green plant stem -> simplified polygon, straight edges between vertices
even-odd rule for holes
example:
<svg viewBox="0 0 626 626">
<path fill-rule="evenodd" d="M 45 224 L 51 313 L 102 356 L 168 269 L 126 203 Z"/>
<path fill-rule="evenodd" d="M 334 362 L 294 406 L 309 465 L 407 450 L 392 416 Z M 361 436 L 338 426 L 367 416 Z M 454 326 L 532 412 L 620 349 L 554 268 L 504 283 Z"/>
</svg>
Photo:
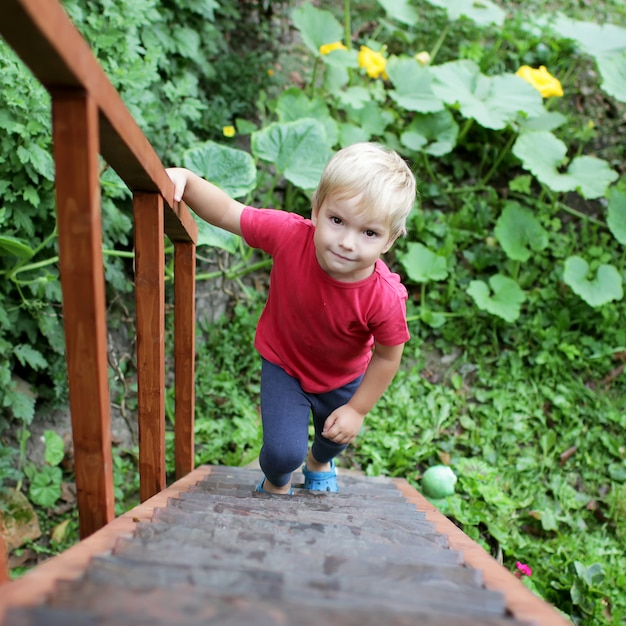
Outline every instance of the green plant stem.
<svg viewBox="0 0 626 626">
<path fill-rule="evenodd" d="M 436 42 L 432 49 L 430 53 L 430 61 L 432 65 L 438 53 L 446 38 L 450 28 L 450 24 L 447 23 Z"/>
<path fill-rule="evenodd" d="M 492 166 L 480 183 L 485 186 L 497 170 L 500 165 L 505 157 L 509 153 L 514 142 L 517 137 L 517 133 L 511 133 L 505 145 L 499 152 Z"/>
<path fill-rule="evenodd" d="M 465 137 L 472 126 L 474 121 L 473 117 L 469 119 L 467 119 L 457 138 L 457 145 L 461 143 L 461 142 Z"/>
<path fill-rule="evenodd" d="M 593 217 L 579 211 L 561 202 L 555 202 L 555 206 L 560 209 L 570 214 L 588 222 L 599 226 L 604 228 L 608 228 L 606 223 Z"/>
<path fill-rule="evenodd" d="M 320 56 L 316 55 L 314 61 L 314 62 L 311 81 L 310 86 L 310 96 L 313 97 L 315 92 L 315 86 L 318 64 L 319 66 L 319 57 Z"/>
<path fill-rule="evenodd" d="M 428 156 L 425 152 L 422 152 L 424 166 L 429 176 L 433 183 L 436 183 L 437 181 Z"/>
<path fill-rule="evenodd" d="M 246 275 L 270 266 L 273 261 L 270 259 L 265 259 L 249 265 L 241 263 L 225 271 L 219 270 L 196 274 L 196 281 L 205 281 L 214 279 L 223 276 L 229 280 L 237 280 Z"/>
<path fill-rule="evenodd" d="M 44 260 L 34 263 L 23 265 L 19 265 L 14 267 L 11 271 L 7 273 L 7 277 L 15 283 L 22 284 L 28 284 L 34 281 L 18 281 L 15 277 L 20 273 L 37 269 L 53 264 L 58 262 L 59 258 L 58 256 L 54 256 Z"/>
<path fill-rule="evenodd" d="M 344 43 L 346 47 L 349 51 L 352 47 L 351 34 L 351 21 L 350 0 L 344 0 Z"/>
<path fill-rule="evenodd" d="M 262 205 L 264 207 L 270 207 L 270 201 L 273 196 L 275 188 L 281 175 L 280 172 L 277 172 L 268 190 L 264 201 Z"/>
</svg>

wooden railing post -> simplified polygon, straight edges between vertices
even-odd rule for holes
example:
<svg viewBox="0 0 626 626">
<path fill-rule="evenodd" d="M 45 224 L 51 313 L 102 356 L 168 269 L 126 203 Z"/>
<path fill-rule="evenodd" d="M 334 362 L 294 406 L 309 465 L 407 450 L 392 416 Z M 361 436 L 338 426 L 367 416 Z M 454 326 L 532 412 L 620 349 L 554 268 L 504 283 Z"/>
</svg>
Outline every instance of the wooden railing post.
<svg viewBox="0 0 626 626">
<path fill-rule="evenodd" d="M 163 199 L 159 193 L 138 193 L 134 193 L 135 275 L 137 346 L 140 494 L 142 503 L 166 487 L 165 459 L 165 406 L 164 305 L 164 228 Z"/>
<path fill-rule="evenodd" d="M 0 585 L 9 580 L 8 561 L 8 552 L 6 543 L 1 533 L 0 534 Z"/>
<path fill-rule="evenodd" d="M 194 469 L 194 455 L 195 367 L 195 279 L 196 249 L 194 243 L 175 242 L 175 251 L 174 319 L 175 325 L 174 351 L 175 355 L 175 458 L 176 478 L 180 479 Z"/>
<path fill-rule="evenodd" d="M 72 424 L 80 535 L 84 538 L 102 527 L 114 518 L 114 505 L 107 358 L 104 273 L 102 251 L 102 231 L 100 207 L 98 111 L 91 97 L 82 90 L 61 90 L 52 94 L 53 143 L 56 172 L 56 191 L 59 251 L 70 404 Z"/>
</svg>

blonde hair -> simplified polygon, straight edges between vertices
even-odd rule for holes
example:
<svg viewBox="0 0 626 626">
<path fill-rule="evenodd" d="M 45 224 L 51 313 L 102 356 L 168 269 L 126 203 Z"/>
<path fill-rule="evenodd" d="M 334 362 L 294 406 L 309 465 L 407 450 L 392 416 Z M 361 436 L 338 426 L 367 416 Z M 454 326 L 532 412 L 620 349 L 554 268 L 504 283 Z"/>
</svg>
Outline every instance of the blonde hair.
<svg viewBox="0 0 626 626">
<path fill-rule="evenodd" d="M 406 219 L 413 208 L 417 197 L 415 177 L 405 161 L 394 151 L 374 143 L 363 142 L 351 145 L 338 151 L 327 164 L 322 174 L 320 182 L 312 197 L 312 205 L 313 213 L 317 213 L 327 197 L 331 195 L 339 199 L 347 199 L 360 196 L 360 208 L 364 214 L 384 216 L 390 228 L 390 239 L 394 239 L 406 232 Z"/>
</svg>

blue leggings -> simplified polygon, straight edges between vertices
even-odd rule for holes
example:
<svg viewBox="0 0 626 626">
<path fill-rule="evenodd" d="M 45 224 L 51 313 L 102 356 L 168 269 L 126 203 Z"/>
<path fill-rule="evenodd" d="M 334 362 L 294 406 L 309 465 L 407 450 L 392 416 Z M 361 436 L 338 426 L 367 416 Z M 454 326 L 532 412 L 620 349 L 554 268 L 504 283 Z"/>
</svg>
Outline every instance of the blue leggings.
<svg viewBox="0 0 626 626">
<path fill-rule="evenodd" d="M 362 376 L 338 389 L 319 394 L 308 393 L 303 390 L 298 380 L 286 373 L 282 368 L 263 359 L 261 378 L 261 407 L 263 430 L 263 444 L 259 459 L 261 468 L 269 481 L 277 487 L 285 486 L 291 479 L 292 474 L 305 460 L 308 450 L 308 438 L 309 420 L 312 412 L 315 435 L 312 450 L 313 457 L 320 463 L 327 463 L 346 449 L 347 445 L 334 443 L 321 435 L 326 418 L 337 408 L 347 403 L 351 398 L 362 380 Z"/>
</svg>

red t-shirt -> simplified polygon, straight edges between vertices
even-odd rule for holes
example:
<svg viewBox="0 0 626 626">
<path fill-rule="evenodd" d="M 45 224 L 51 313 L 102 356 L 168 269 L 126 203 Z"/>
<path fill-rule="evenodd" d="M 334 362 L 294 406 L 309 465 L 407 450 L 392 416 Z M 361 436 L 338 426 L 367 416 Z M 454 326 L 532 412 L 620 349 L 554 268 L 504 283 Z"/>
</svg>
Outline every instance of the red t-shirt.
<svg viewBox="0 0 626 626">
<path fill-rule="evenodd" d="M 268 298 L 256 330 L 255 347 L 264 358 L 281 367 L 289 374 L 299 380 L 304 390 L 311 393 L 321 393 L 341 387 L 364 373 L 371 358 L 374 341 L 389 346 L 405 343 L 409 338 L 406 316 L 407 292 L 398 275 L 390 271 L 383 261 L 378 260 L 373 274 L 362 281 L 344 282 L 333 279 L 320 268 L 313 243 L 314 227 L 311 221 L 295 214 L 278 210 L 247 207 L 241 215 L 241 227 L 244 239 L 250 246 L 264 250 L 273 257 Z"/>
</svg>

